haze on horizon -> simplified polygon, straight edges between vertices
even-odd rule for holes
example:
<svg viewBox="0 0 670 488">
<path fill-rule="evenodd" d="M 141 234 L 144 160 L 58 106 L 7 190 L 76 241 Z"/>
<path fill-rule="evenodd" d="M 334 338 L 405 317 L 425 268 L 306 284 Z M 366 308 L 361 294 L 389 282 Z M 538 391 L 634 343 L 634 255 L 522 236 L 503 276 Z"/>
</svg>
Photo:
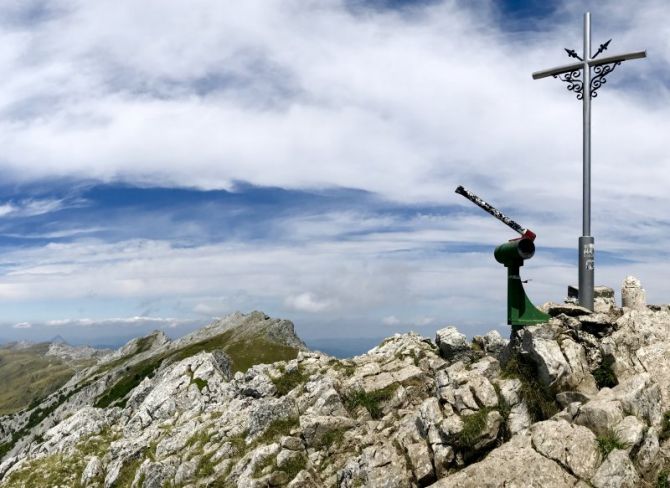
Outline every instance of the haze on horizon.
<svg viewBox="0 0 670 488">
<path fill-rule="evenodd" d="M 505 270 L 492 258 L 493 247 L 515 235 L 452 191 L 462 183 L 538 234 L 536 255 L 522 270 L 533 302 L 562 301 L 568 284 L 576 283 L 576 246 L 581 227 L 581 105 L 559 80 L 532 81 L 531 72 L 569 62 L 562 48 L 581 49 L 582 14 L 591 9 L 594 46 L 613 38 L 608 53 L 647 49 L 648 59 L 620 65 L 593 102 L 593 231 L 596 241 L 596 283 L 618 288 L 629 273 L 641 279 L 650 303 L 670 302 L 668 242 L 670 236 L 667 133 L 670 126 L 670 5 L 659 0 L 637 2 L 385 0 L 254 0 L 230 2 L 26 0 L 0 4 L 0 148 L 0 307 L 0 340 L 46 340 L 59 334 L 72 343 L 115 344 L 158 327 L 175 337 L 231 312 L 257 310 L 293 321 L 304 340 L 375 338 L 413 329 L 428 336 L 444 325 L 455 325 L 471 336 L 496 327 L 505 334 Z"/>
</svg>

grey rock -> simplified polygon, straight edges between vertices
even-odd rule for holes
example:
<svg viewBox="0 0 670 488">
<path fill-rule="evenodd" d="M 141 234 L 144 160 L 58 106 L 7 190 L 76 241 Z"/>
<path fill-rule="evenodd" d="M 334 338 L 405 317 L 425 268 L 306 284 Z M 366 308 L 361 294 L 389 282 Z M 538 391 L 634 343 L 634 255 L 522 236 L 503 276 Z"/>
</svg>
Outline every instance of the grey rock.
<svg viewBox="0 0 670 488">
<path fill-rule="evenodd" d="M 564 420 L 554 421 L 550 420 L 534 424 L 530 429 L 532 436 L 532 444 L 537 452 L 567 468 L 576 476 L 584 480 L 589 480 L 594 474 L 599 464 L 600 456 L 596 446 L 596 437 L 589 429 L 579 426 L 574 426 Z"/>
<path fill-rule="evenodd" d="M 633 464 L 625 450 L 615 449 L 610 453 L 597 471 L 591 481 L 592 485 L 596 488 L 634 488 L 640 485 L 640 478 Z"/>
<path fill-rule="evenodd" d="M 343 431 L 353 427 L 356 423 L 353 419 L 346 417 L 314 416 L 309 416 L 305 415 L 300 418 L 300 424 L 306 444 L 310 447 L 317 447 L 321 445 L 325 436 L 329 433 L 335 431 Z"/>
<path fill-rule="evenodd" d="M 615 427 L 624 418 L 623 409 L 620 402 L 613 400 L 593 400 L 581 406 L 574 421 L 576 424 L 586 426 L 597 435 L 605 435 Z"/>
<path fill-rule="evenodd" d="M 97 456 L 91 456 L 83 472 L 79 483 L 83 486 L 90 486 L 97 482 L 102 480 L 104 475 L 103 466 L 99 457 Z"/>
<path fill-rule="evenodd" d="M 447 327 L 437 331 L 435 341 L 443 357 L 450 361 L 456 361 L 466 359 L 470 357 L 472 351 L 465 335 L 461 333 L 454 327 Z"/>
<path fill-rule="evenodd" d="M 506 443 L 490 452 L 486 458 L 432 484 L 430 488 L 481 488 L 526 487 L 530 488 L 571 487 L 575 485 L 578 480 L 563 469 L 558 463 L 545 457 L 534 450 L 531 444 L 531 438 L 529 434 L 519 434 Z"/>
<path fill-rule="evenodd" d="M 563 354 L 559 345 L 555 338 L 552 330 L 542 326 L 524 328 L 519 333 L 521 340 L 522 352 L 528 355 L 536 365 L 539 379 L 545 386 L 552 386 L 568 375 L 572 374 L 572 370 Z"/>
<path fill-rule="evenodd" d="M 553 317 L 563 314 L 569 317 L 576 317 L 593 313 L 588 309 L 579 305 L 571 304 L 568 303 L 560 304 L 551 303 L 546 306 L 546 312 Z"/>
<path fill-rule="evenodd" d="M 623 444 L 626 446 L 626 450 L 629 452 L 639 444 L 643 439 L 646 428 L 646 424 L 633 415 L 627 416 L 614 427 L 614 430 Z"/>
<path fill-rule="evenodd" d="M 626 307 L 635 310 L 646 310 L 646 292 L 642 287 L 639 279 L 629 275 L 622 284 L 621 292 L 622 298 L 622 307 Z"/>
<path fill-rule="evenodd" d="M 587 403 L 591 398 L 587 395 L 581 392 L 577 391 L 565 391 L 557 394 L 556 399 L 559 404 L 562 408 L 569 407 L 567 406 L 576 402 L 581 403 Z"/>
<path fill-rule="evenodd" d="M 426 484 L 435 480 L 435 475 L 433 465 L 428 447 L 425 442 L 418 442 L 408 446 L 406 451 L 411 464 L 411 468 L 417 481 L 421 487 L 426 485 Z"/>
<path fill-rule="evenodd" d="M 648 429 L 640 446 L 635 457 L 635 461 L 641 473 L 647 475 L 653 472 L 656 465 L 660 464 L 660 459 L 657 458 L 660 448 L 658 436 L 654 427 Z"/>
<path fill-rule="evenodd" d="M 509 341 L 503 338 L 497 330 L 493 330 L 482 336 L 474 336 L 473 341 L 485 354 L 491 354 L 495 356 L 501 353 L 508 343 Z"/>
</svg>

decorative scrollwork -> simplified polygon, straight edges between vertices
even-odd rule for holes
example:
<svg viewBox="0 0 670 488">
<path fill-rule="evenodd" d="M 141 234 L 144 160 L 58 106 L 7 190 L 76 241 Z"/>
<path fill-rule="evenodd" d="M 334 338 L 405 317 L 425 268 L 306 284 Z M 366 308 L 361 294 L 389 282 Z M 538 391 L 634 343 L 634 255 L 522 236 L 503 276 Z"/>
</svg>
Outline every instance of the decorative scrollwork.
<svg viewBox="0 0 670 488">
<path fill-rule="evenodd" d="M 620 65 L 622 61 L 618 61 L 613 63 L 608 64 L 598 65 L 593 68 L 594 74 L 591 80 L 590 92 L 592 98 L 598 97 L 596 91 L 603 85 L 607 82 L 605 77 L 611 73 L 615 68 L 615 67 Z"/>
<path fill-rule="evenodd" d="M 557 78 L 564 82 L 568 83 L 567 89 L 575 93 L 578 100 L 581 100 L 583 97 L 583 81 L 581 78 L 583 70 L 579 69 L 574 71 L 553 75 L 554 78 Z"/>
</svg>

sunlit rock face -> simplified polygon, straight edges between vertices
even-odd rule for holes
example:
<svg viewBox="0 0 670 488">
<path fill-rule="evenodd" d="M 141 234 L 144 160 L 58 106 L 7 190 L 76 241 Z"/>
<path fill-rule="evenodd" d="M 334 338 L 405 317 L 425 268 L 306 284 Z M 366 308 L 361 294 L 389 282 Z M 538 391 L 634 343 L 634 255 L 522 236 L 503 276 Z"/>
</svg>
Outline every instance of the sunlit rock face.
<svg viewBox="0 0 670 488">
<path fill-rule="evenodd" d="M 414 333 L 395 335 L 363 355 L 343 360 L 307 350 L 289 322 L 270 318 L 261 313 L 235 314 L 174 343 L 156 334 L 133 341 L 74 379 L 39 405 L 19 415 L 2 417 L 3 452 L 0 486 L 92 486 L 368 487 L 639 486 L 664 483 L 670 443 L 670 316 L 667 306 L 615 306 L 612 295 L 594 314 L 578 307 L 547 304 L 553 317 L 546 323 L 514 332 L 508 341 L 493 332 L 470 341 L 453 326 L 437 330 L 435 342 Z M 287 355 L 264 362 L 253 358 L 269 358 L 269 353 Z"/>
</svg>

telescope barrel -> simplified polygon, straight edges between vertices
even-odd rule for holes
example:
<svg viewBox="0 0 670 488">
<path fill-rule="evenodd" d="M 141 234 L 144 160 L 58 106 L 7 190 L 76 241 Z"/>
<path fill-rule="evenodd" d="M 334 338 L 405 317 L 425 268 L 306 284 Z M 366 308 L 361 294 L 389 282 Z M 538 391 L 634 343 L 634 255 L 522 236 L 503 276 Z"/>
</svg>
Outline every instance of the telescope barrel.
<svg viewBox="0 0 670 488">
<path fill-rule="evenodd" d="M 505 215 L 497 209 L 479 197 L 462 186 L 458 186 L 455 192 L 463 196 L 484 210 L 488 213 L 507 225 L 515 231 L 522 235 L 522 236 L 531 240 L 534 240 L 536 236 L 532 231 L 523 227 Z"/>
</svg>

